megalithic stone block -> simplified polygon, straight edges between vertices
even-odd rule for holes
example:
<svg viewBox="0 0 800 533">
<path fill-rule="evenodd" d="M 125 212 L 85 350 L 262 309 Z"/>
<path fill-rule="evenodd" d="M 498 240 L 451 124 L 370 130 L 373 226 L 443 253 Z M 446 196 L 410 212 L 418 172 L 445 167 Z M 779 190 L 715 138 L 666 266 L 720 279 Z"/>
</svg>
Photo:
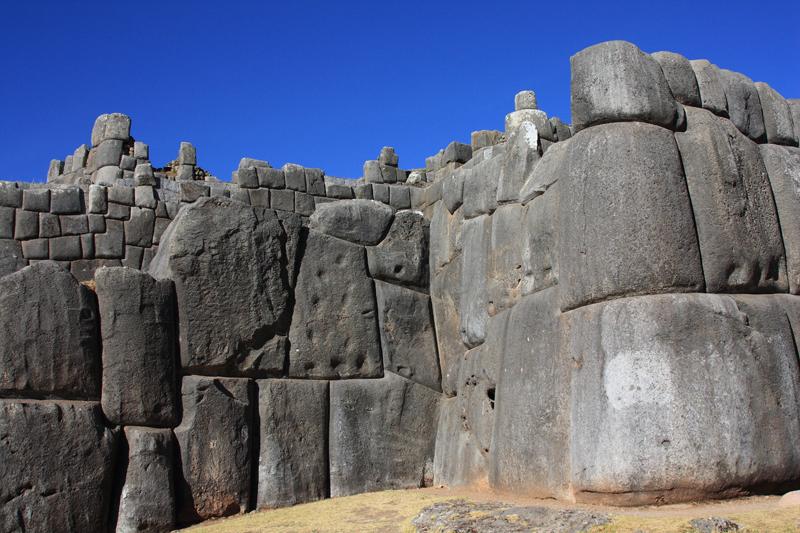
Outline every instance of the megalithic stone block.
<svg viewBox="0 0 800 533">
<path fill-rule="evenodd" d="M 332 378 L 380 377 L 383 372 L 373 282 L 367 273 L 366 254 L 363 247 L 311 230 L 308 235 L 295 288 L 295 302 L 289 335 L 291 350 L 289 357 L 289 373 L 290 377 L 326 379 Z M 322 206 L 317 206 L 317 214 Z"/>
<path fill-rule="evenodd" d="M 796 146 L 798 145 L 798 138 L 796 137 L 794 124 L 790 108 L 788 103 L 780 94 L 767 84 L 762 82 L 756 82 L 755 85 L 758 93 L 763 115 L 767 142 L 769 143 Z"/>
<path fill-rule="evenodd" d="M 727 98 L 722 84 L 721 75 L 718 67 L 705 59 L 689 61 L 693 69 L 699 87 L 701 99 L 701 106 L 706 109 L 719 116 L 728 117 Z"/>
<path fill-rule="evenodd" d="M 0 399 L 0 497 L 0 530 L 5 531 L 21 531 L 43 533 L 62 531 L 106 532 L 108 514 L 111 506 L 112 482 L 115 469 L 114 461 L 115 435 L 104 424 L 102 414 L 98 403 L 81 401 L 53 401 Z"/>
<path fill-rule="evenodd" d="M 376 245 L 381 241 L 389 228 L 394 216 L 394 209 L 380 202 L 373 200 L 349 200 L 327 203 L 318 207 L 311 217 L 309 226 L 316 231 L 323 233 L 358 244 L 367 245 Z"/>
<path fill-rule="evenodd" d="M 251 492 L 251 471 L 253 432 L 252 382 L 248 379 L 234 378 L 218 378 L 198 376 L 184 376 L 182 384 L 182 399 L 183 413 L 181 424 L 175 428 L 174 433 L 177 441 L 180 464 L 176 484 L 177 502 L 177 524 L 186 525 L 208 519 L 242 513 L 248 511 Z"/>
<path fill-rule="evenodd" d="M 702 109 L 687 109 L 687 130 L 676 135 L 684 167 L 696 223 L 707 290 L 711 292 L 741 292 L 786 291 L 788 287 L 783 243 L 768 178 L 756 144 L 738 131 L 731 121 L 719 118 Z"/>
<path fill-rule="evenodd" d="M 331 381 L 330 444 L 329 442 L 331 496 L 336 497 L 378 490 L 416 488 L 432 482 L 432 467 L 438 412 L 439 394 L 428 388 L 388 372 L 382 379 L 360 379 Z"/>
<path fill-rule="evenodd" d="M 92 146 L 96 147 L 102 142 L 106 140 L 127 140 L 130 136 L 131 118 L 125 115 L 120 113 L 102 114 L 96 120 L 93 127 L 91 136 Z"/>
<path fill-rule="evenodd" d="M 0 279 L 0 331 L 3 341 L 0 345 L 0 392 L 37 396 L 50 395 L 78 399 L 99 399 L 100 385 L 100 356 L 96 301 L 93 293 L 83 286 L 68 272 L 55 263 L 47 261 L 35 264 Z"/>
<path fill-rule="evenodd" d="M 465 221 L 463 225 L 463 253 L 461 259 L 461 280 L 459 309 L 461 341 L 468 347 L 474 347 L 483 342 L 486 334 L 486 326 L 489 316 L 488 309 L 487 276 L 491 239 L 492 218 L 486 214 L 476 218 Z"/>
<path fill-rule="evenodd" d="M 275 508 L 318 500 L 328 497 L 328 423 L 329 391 L 328 382 L 316 380 L 297 380 L 275 379 L 258 381 L 259 397 L 260 449 L 258 469 L 258 508 Z"/>
<path fill-rule="evenodd" d="M 102 407 L 107 418 L 118 425 L 138 425 L 170 427 L 178 423 L 175 341 L 175 300 L 173 284 L 168 280 L 157 281 L 146 273 L 128 268 L 99 268 L 94 275 L 100 311 L 103 351 Z"/>
<path fill-rule="evenodd" d="M 374 278 L 396 283 L 423 288 L 427 287 L 429 281 L 428 276 L 428 261 L 430 224 L 419 211 L 401 211 L 396 214 L 386 235 L 378 245 L 367 247 L 367 256 L 370 275 Z"/>
<path fill-rule="evenodd" d="M 703 271 L 689 197 L 679 155 L 673 134 L 665 129 L 642 123 L 618 123 L 599 126 L 580 132 L 570 140 L 569 164 L 566 179 L 560 180 L 559 222 L 559 278 L 561 305 L 564 310 L 612 297 L 663 292 L 694 292 L 704 290 Z"/>
<path fill-rule="evenodd" d="M 730 119 L 739 131 L 756 142 L 766 142 L 766 133 L 763 114 L 758 92 L 752 80 L 740 73 L 720 68 L 720 79 L 725 92 Z"/>
<path fill-rule="evenodd" d="M 679 129 L 683 121 L 683 110 L 674 98 L 661 68 L 654 59 L 629 42 L 621 41 L 609 41 L 589 47 L 571 57 L 571 102 L 573 125 L 576 131 L 598 124 L 625 121 L 642 121 L 672 129 Z"/>
<path fill-rule="evenodd" d="M 664 51 L 651 54 L 661 67 L 673 95 L 677 101 L 685 105 L 700 107 L 701 103 L 700 91 L 696 77 L 690 62 L 684 57 L 676 53 Z"/>
<path fill-rule="evenodd" d="M 704 294 L 667 294 L 621 299 L 589 306 L 562 315 L 562 357 L 570 362 L 572 370 L 571 429 L 571 486 L 577 501 L 639 504 L 735 495 L 754 487 L 800 479 L 800 422 L 797 407 L 800 396 L 800 376 L 792 332 L 785 314 L 775 295 L 735 296 Z M 717 438 L 709 439 L 709 428 L 714 428 Z"/>
<path fill-rule="evenodd" d="M 123 479 L 115 532 L 120 533 L 159 532 L 173 531 L 175 523 L 174 461 L 175 449 L 174 438 L 171 429 L 157 429 L 145 427 L 128 426 L 123 429 L 127 445 L 127 465 Z"/>
</svg>

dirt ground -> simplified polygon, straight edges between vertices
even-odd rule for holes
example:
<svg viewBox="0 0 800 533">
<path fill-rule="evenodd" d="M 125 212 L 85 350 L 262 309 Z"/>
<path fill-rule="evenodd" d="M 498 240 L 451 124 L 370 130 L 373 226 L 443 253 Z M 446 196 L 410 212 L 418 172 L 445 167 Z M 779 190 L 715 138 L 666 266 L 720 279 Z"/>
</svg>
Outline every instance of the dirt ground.
<svg viewBox="0 0 800 533">
<path fill-rule="evenodd" d="M 778 507 L 779 496 L 761 496 L 714 502 L 678 504 L 653 507 L 621 508 L 592 505 L 568 504 L 551 500 L 539 500 L 475 489 L 426 488 L 428 489 L 385 491 L 320 501 L 282 509 L 262 511 L 203 523 L 184 530 L 190 533 L 277 533 L 300 532 L 326 533 L 353 532 L 410 533 L 415 532 L 460 533 L 538 531 L 587 531 L 593 533 L 639 532 L 643 533 L 694 532 L 712 533 L 726 531 L 753 532 L 800 532 L 800 507 Z"/>
</svg>

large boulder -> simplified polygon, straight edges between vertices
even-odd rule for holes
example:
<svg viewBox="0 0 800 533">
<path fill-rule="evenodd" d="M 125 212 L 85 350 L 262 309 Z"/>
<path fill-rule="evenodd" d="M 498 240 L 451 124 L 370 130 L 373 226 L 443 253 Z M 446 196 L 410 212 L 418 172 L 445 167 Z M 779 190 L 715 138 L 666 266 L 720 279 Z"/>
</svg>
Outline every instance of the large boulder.
<svg viewBox="0 0 800 533">
<path fill-rule="evenodd" d="M 766 137 L 768 143 L 780 144 L 794 146 L 798 146 L 798 139 L 795 133 L 795 128 L 790 108 L 788 102 L 775 90 L 767 84 L 762 82 L 756 82 L 755 85 L 758 93 L 763 115 Z"/>
<path fill-rule="evenodd" d="M 486 326 L 489 316 L 488 309 L 487 276 L 491 247 L 492 218 L 486 214 L 479 217 L 464 221 L 462 232 L 463 252 L 461 258 L 461 282 L 459 298 L 460 331 L 462 342 L 468 347 L 474 347 L 483 342 L 486 332 Z"/>
<path fill-rule="evenodd" d="M 258 485 L 257 508 L 273 508 L 293 505 L 321 499 L 327 497 L 328 479 L 327 446 L 329 389 L 327 380 L 258 380 L 259 398 L 260 448 L 258 464 Z"/>
<path fill-rule="evenodd" d="M 40 262 L 0 279 L 0 353 L 0 393 L 35 395 L 51 395 L 74 399 L 100 398 L 100 356 L 96 298 L 90 290 L 83 286 L 68 272 L 53 262 Z"/>
<path fill-rule="evenodd" d="M 0 521 L 0 531 L 9 532 L 48 533 L 73 531 L 90 532 L 104 532 L 111 502 L 115 440 L 114 435 L 104 424 L 99 404 L 95 402 L 16 400 L 2 399 L 0 403 Z"/>
<path fill-rule="evenodd" d="M 176 484 L 176 491 L 178 495 L 177 512 L 177 523 L 185 525 L 208 519 L 247 512 L 251 495 L 252 427 L 251 380 L 238 378 L 218 378 L 198 376 L 183 376 L 182 395 L 183 416 L 180 424 L 174 431 L 178 446 L 178 455 L 180 462 Z"/>
<path fill-rule="evenodd" d="M 384 370 L 393 372 L 406 378 L 429 387 L 437 391 L 441 391 L 441 376 L 438 358 L 434 326 L 431 310 L 430 297 L 424 293 L 376 280 L 376 292 Z"/>
<path fill-rule="evenodd" d="M 463 343 L 460 331 L 461 317 L 460 313 L 461 305 L 461 290 L 462 266 L 460 257 L 444 266 L 442 270 L 432 277 L 431 284 L 431 300 L 442 379 L 442 388 L 446 395 L 455 395 L 460 361 L 467 348 Z"/>
<path fill-rule="evenodd" d="M 689 61 L 695 74 L 699 87 L 701 99 L 701 106 L 715 114 L 724 117 L 728 117 L 727 100 L 721 79 L 721 75 L 718 67 L 705 59 Z"/>
<path fill-rule="evenodd" d="M 756 142 L 763 142 L 767 140 L 763 114 L 758 91 L 752 80 L 740 73 L 724 69 L 719 69 L 720 79 L 726 96 L 728 111 L 730 119 L 739 131 Z"/>
<path fill-rule="evenodd" d="M 522 281 L 521 292 L 523 296 L 545 289 L 558 283 L 559 272 L 558 261 L 559 249 L 558 238 L 559 230 L 558 225 L 560 190 L 561 186 L 559 182 L 555 182 L 542 196 L 538 196 L 528 203 L 523 215 L 521 233 Z"/>
<path fill-rule="evenodd" d="M 660 65 L 673 95 L 677 101 L 685 105 L 699 107 L 701 103 L 700 91 L 695 74 L 689 61 L 684 57 L 676 53 L 663 51 L 654 53 L 651 55 Z"/>
<path fill-rule="evenodd" d="M 557 288 L 550 288 L 536 294 L 524 297 L 510 312 L 502 350 L 504 354 L 497 384 L 494 436 L 494 443 L 489 460 L 489 478 L 492 486 L 499 489 L 544 497 L 569 497 L 569 425 L 571 361 L 559 355 L 559 301 Z"/>
<path fill-rule="evenodd" d="M 174 461 L 175 448 L 172 430 L 130 426 L 124 429 L 127 446 L 127 465 L 125 469 L 116 522 L 116 533 L 168 533 L 174 529 L 175 520 Z"/>
<path fill-rule="evenodd" d="M 285 332 L 289 303 L 289 290 L 285 268 L 284 232 L 273 212 L 250 206 L 222 197 L 202 198 L 182 208 L 161 238 L 157 253 L 150 263 L 149 273 L 158 279 L 171 279 L 175 284 L 178 307 L 181 363 L 185 370 L 200 373 L 233 374 L 260 377 L 278 375 L 284 371 L 286 352 Z"/>
<path fill-rule="evenodd" d="M 422 288 L 426 288 L 428 284 L 429 223 L 420 211 L 401 211 L 396 214 L 387 234 L 377 246 L 367 248 L 367 258 L 370 275 L 374 278 L 396 283 Z"/>
<path fill-rule="evenodd" d="M 124 267 L 102 268 L 96 271 L 95 280 L 101 318 L 103 374 L 101 399 L 104 413 L 109 420 L 118 425 L 143 425 L 159 427 L 171 427 L 177 424 L 179 415 L 175 361 L 175 301 L 173 285 L 170 280 L 156 280 L 144 272 Z"/>
<path fill-rule="evenodd" d="M 561 357 L 572 366 L 571 458 L 572 488 L 578 501 L 603 501 L 620 504 L 658 503 L 738 494 L 749 488 L 800 480 L 800 375 L 794 341 L 787 316 L 774 296 L 736 296 L 701 294 L 669 294 L 622 299 L 584 307 L 562 315 L 563 341 Z"/>
<path fill-rule="evenodd" d="M 773 194 L 780 226 L 781 233 L 786 255 L 787 274 L 789 289 L 792 294 L 800 294 L 800 149 L 768 144 L 761 144 L 759 148 L 769 179 Z"/>
<path fill-rule="evenodd" d="M 631 43 L 623 41 L 609 41 L 589 47 L 571 57 L 571 98 L 573 125 L 576 131 L 598 124 L 623 121 L 642 121 L 673 129 L 680 128 L 683 118 L 682 108 L 675 100 L 658 62 Z"/>
<path fill-rule="evenodd" d="M 330 495 L 335 497 L 380 490 L 420 487 L 429 484 L 431 479 L 438 410 L 439 393 L 392 373 L 387 373 L 383 379 L 333 381 L 330 385 L 330 438 L 329 447 L 330 473 Z"/>
<path fill-rule="evenodd" d="M 691 207 L 677 147 L 672 133 L 662 128 L 642 123 L 619 123 L 599 126 L 580 132 L 570 140 L 569 169 L 565 180 L 560 183 L 559 218 L 559 277 L 561 304 L 563 310 L 611 297 L 662 292 L 695 292 L 703 289 L 703 275 Z"/>
<path fill-rule="evenodd" d="M 289 373 L 291 377 L 335 378 L 380 377 L 383 373 L 378 331 L 376 306 L 373 283 L 367 272 L 365 248 L 312 230 L 308 236 L 295 290 L 295 301 L 289 337 L 291 345 L 289 360 Z"/>
<path fill-rule="evenodd" d="M 526 210 L 521 204 L 507 204 L 499 207 L 492 216 L 490 240 L 488 251 L 487 279 L 486 283 L 488 315 L 493 316 L 503 310 L 513 306 L 521 294 L 522 288 L 525 283 L 523 279 L 524 274 L 522 252 L 524 248 L 524 241 L 523 220 Z"/>
<path fill-rule="evenodd" d="M 702 258 L 706 287 L 709 292 L 743 292 L 786 291 L 787 286 L 784 250 L 768 178 L 756 144 L 739 132 L 730 121 L 716 117 L 706 110 L 691 107 L 687 112 L 687 130 L 675 135 L 680 150 L 693 209 Z"/>
<path fill-rule="evenodd" d="M 322 233 L 362 245 L 374 245 L 379 243 L 386 233 L 392 221 L 394 210 L 386 204 L 373 200 L 360 199 L 331 202 L 317 206 L 309 221 L 310 227 Z"/>
</svg>

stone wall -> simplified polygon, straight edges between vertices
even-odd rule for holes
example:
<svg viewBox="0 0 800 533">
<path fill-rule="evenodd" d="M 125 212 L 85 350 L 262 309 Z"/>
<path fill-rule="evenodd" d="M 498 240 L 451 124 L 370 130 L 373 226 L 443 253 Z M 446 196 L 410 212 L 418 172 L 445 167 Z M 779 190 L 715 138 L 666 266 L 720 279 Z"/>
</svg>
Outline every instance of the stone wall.
<svg viewBox="0 0 800 533">
<path fill-rule="evenodd" d="M 475 131 L 470 145 L 454 142 L 427 160 L 425 169 L 402 170 L 394 150 L 385 147 L 357 181 L 332 178 L 320 170 L 243 158 L 228 184 L 203 171 L 191 144 L 182 143 L 176 160 L 154 169 L 144 144 L 130 137 L 130 118 L 117 114 L 99 116 L 88 146 L 51 165 L 48 184 L 3 184 L 0 194 L 0 430 L 0 531 L 161 531 L 215 517 L 373 490 L 430 485 L 488 484 L 498 490 L 572 500 L 636 504 L 723 497 L 795 485 L 800 479 L 800 384 L 796 332 L 800 331 L 800 234 L 800 101 L 785 100 L 764 83 L 671 53 L 646 54 L 620 40 L 590 47 L 572 57 L 572 127 L 540 111 L 532 91 L 519 92 L 502 131 Z"/>
</svg>

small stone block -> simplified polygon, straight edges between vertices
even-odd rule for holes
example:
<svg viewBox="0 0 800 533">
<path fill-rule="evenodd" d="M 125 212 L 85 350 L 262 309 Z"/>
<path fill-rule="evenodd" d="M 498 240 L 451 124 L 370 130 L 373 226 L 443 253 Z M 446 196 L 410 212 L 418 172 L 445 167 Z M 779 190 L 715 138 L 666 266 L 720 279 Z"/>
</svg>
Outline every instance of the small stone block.
<svg viewBox="0 0 800 533">
<path fill-rule="evenodd" d="M 50 259 L 57 260 L 69 260 L 67 261 L 82 259 L 81 240 L 78 235 L 70 236 L 58 237 L 50 239 L 49 248 L 49 253 Z"/>
<path fill-rule="evenodd" d="M 23 198 L 22 205 L 23 209 L 30 211 L 49 212 L 50 206 L 50 189 L 27 189 L 23 191 Z"/>
<path fill-rule="evenodd" d="M 270 208 L 270 190 L 265 188 L 259 188 L 257 189 L 250 189 L 247 191 L 249 195 L 249 205 Z M 275 192 L 272 193 L 274 196 Z"/>
<path fill-rule="evenodd" d="M 50 197 L 50 212 L 56 214 L 77 214 L 83 212 L 82 192 L 80 188 L 76 187 L 71 187 L 62 189 L 52 189 Z"/>
<path fill-rule="evenodd" d="M 294 211 L 294 202 L 295 194 L 293 190 L 283 189 L 285 190 L 276 190 L 272 191 L 270 201 L 271 199 L 270 206 L 273 209 L 277 209 L 285 211 Z"/>
</svg>

